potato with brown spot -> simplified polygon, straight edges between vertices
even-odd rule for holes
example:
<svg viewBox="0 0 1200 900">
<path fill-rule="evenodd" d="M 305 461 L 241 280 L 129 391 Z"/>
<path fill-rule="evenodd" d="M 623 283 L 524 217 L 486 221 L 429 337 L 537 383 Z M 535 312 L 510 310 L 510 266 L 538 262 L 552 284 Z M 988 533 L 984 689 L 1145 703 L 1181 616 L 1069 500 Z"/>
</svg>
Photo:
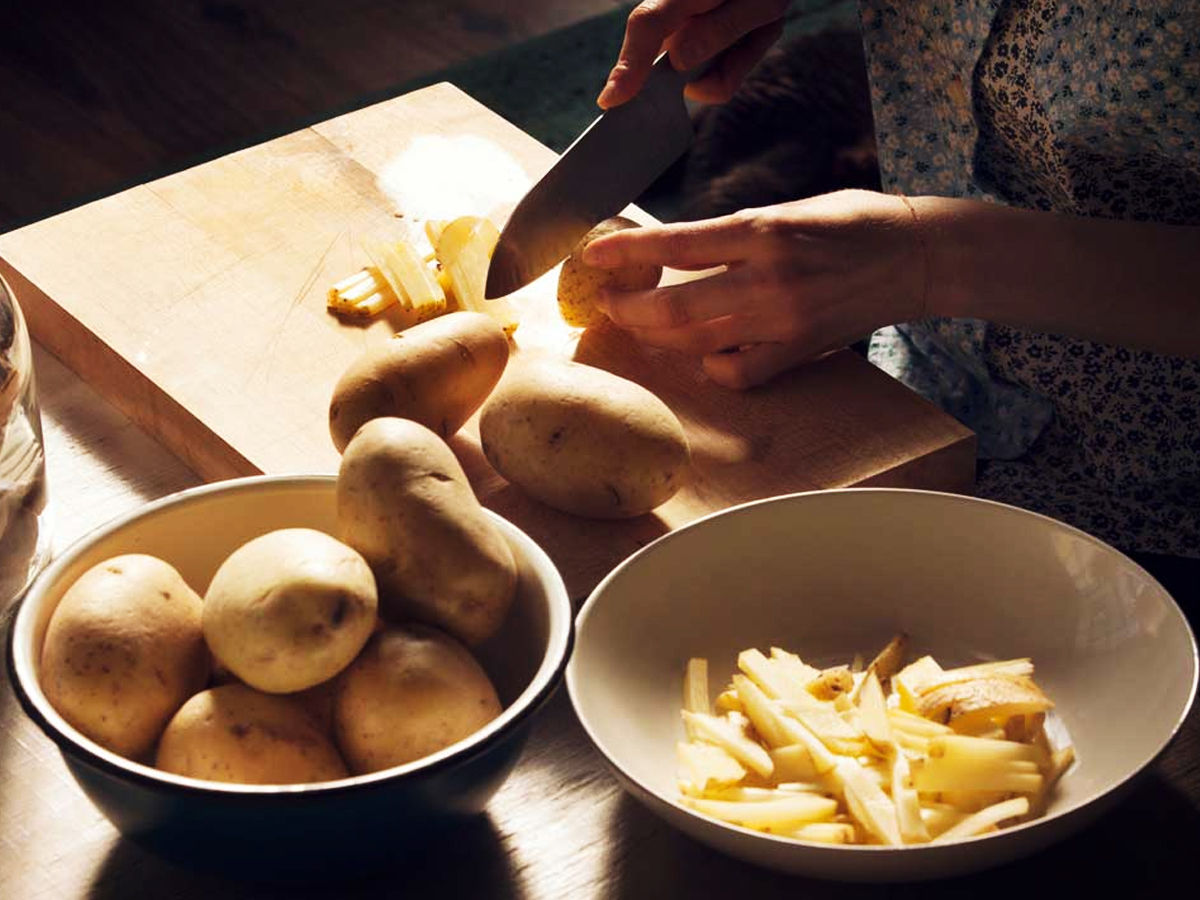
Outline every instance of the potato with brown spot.
<svg viewBox="0 0 1200 900">
<path fill-rule="evenodd" d="M 671 498 L 688 477 L 691 453 L 683 427 L 670 408 L 653 393 L 633 382 L 603 370 L 577 363 L 541 359 L 511 368 L 485 404 L 480 415 L 481 446 L 489 462 L 502 475 L 528 495 L 555 509 L 583 517 L 618 519 L 646 514 Z"/>
<path fill-rule="evenodd" d="M 185 703 L 167 725 L 159 745 L 155 764 L 159 769 L 192 778 L 239 784 L 299 784 L 334 780 L 348 776 L 347 768 L 330 737 L 320 729 L 303 706 L 292 697 L 265 694 L 241 684 L 229 684 L 199 692 Z"/>
<path fill-rule="evenodd" d="M 349 768 L 357 774 L 377 771 L 423 758 L 475 733 L 501 713 L 501 704 L 489 677 L 465 646 L 438 629 L 414 624 L 388 627 L 373 638 L 357 659 L 337 680 L 334 709 L 335 737 Z"/>
<path fill-rule="evenodd" d="M 440 627 L 472 647 L 493 636 L 507 616 L 517 585 L 517 566 L 507 539 L 478 501 L 458 459 L 443 440 L 418 422 L 396 418 L 377 418 L 362 427 L 344 451 L 337 479 L 337 510 L 342 539 L 361 553 L 372 567 L 379 585 L 381 615 L 392 621 L 411 619 Z"/>
<path fill-rule="evenodd" d="M 43 644 L 40 665 L 41 685 L 49 702 L 73 727 L 105 748 L 131 759 L 140 759 L 151 750 L 170 717 L 187 698 L 203 687 L 209 677 L 210 655 L 203 638 L 201 623 L 202 600 L 171 565 L 151 555 L 131 554 L 110 558 L 85 571 L 66 591 L 51 616 Z"/>
<path fill-rule="evenodd" d="M 370 636 L 376 619 L 378 600 L 375 580 L 368 564 L 357 551 L 324 532 L 306 528 L 288 528 L 270 532 L 246 542 L 222 562 L 206 591 L 203 612 L 204 635 L 215 657 L 245 684 L 273 694 L 299 691 L 330 679 L 348 665 Z"/>
<path fill-rule="evenodd" d="M 341 453 L 359 427 L 372 418 L 394 416 L 418 421 L 444 438 L 456 433 L 478 408 L 499 379 L 508 361 L 509 343 L 503 328 L 493 317 L 477 312 L 455 311 L 408 328 L 384 342 L 368 349 L 347 368 L 334 388 L 329 411 L 329 423 L 332 441 Z"/>
<path fill-rule="evenodd" d="M 557 298 L 561 315 L 566 323 L 573 326 L 590 327 L 606 321 L 607 317 L 597 305 L 597 299 L 604 290 L 613 289 L 625 291 L 648 290 L 657 286 L 662 274 L 662 268 L 656 265 L 638 264 L 617 268 L 599 268 L 586 265 L 582 259 L 583 250 L 594 239 L 617 231 L 639 227 L 639 223 L 622 216 L 616 216 L 599 223 L 583 237 L 562 265 L 557 286 Z"/>
</svg>

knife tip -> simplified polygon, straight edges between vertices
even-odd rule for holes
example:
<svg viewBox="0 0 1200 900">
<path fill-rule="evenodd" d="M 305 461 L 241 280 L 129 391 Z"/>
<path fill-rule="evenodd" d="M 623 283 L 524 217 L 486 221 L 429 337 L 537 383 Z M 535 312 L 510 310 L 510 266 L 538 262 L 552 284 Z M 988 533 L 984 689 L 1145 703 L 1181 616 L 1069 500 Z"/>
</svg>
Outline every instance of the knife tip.
<svg viewBox="0 0 1200 900">
<path fill-rule="evenodd" d="M 511 252 L 502 244 L 498 244 L 495 249 L 489 265 L 484 292 L 484 300 L 500 299 L 521 287 L 523 283 L 520 278 L 518 261 Z"/>
</svg>

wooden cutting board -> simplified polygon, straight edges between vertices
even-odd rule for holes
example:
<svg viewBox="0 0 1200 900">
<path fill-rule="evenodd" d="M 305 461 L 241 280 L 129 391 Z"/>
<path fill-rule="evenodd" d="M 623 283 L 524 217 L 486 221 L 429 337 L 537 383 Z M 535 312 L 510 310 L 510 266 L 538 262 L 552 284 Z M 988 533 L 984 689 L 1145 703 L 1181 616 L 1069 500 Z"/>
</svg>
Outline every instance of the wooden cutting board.
<svg viewBox="0 0 1200 900">
<path fill-rule="evenodd" d="M 35 338 L 208 480 L 256 473 L 334 472 L 339 460 L 327 433 L 327 410 L 333 383 L 365 347 L 385 339 L 403 322 L 392 313 L 365 325 L 345 324 L 324 311 L 327 287 L 365 264 L 361 236 L 395 232 L 420 235 L 424 220 L 489 215 L 499 226 L 525 190 L 555 160 L 553 152 L 449 84 L 438 84 L 325 122 L 137 187 L 0 236 L 0 271 L 15 289 Z M 557 269 L 513 296 L 521 319 L 515 352 L 551 352 L 612 370 L 657 392 L 682 418 L 696 460 L 691 485 L 653 514 L 628 522 L 594 522 L 559 514 L 523 497 L 488 467 L 479 450 L 475 420 L 452 442 L 483 501 L 530 533 L 557 561 L 574 596 L 581 596 L 630 551 L 676 526 L 736 503 L 787 492 L 866 484 L 968 491 L 974 478 L 973 433 L 847 350 L 751 391 L 737 394 L 709 383 L 693 360 L 637 346 L 614 328 L 579 333 L 560 322 L 554 300 Z"/>
</svg>

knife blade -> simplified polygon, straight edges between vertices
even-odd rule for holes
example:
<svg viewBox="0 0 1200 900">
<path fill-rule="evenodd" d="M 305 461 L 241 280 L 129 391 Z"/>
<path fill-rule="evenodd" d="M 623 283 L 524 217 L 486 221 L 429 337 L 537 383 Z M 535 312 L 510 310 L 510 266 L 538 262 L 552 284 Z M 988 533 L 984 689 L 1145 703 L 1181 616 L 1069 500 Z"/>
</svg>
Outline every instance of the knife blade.
<svg viewBox="0 0 1200 900">
<path fill-rule="evenodd" d="M 566 258 L 581 238 L 596 224 L 617 214 L 635 199 L 686 150 L 693 136 L 692 122 L 683 97 L 683 88 L 700 73 L 675 71 L 665 53 L 656 62 L 646 83 L 635 98 L 600 115 L 563 153 L 558 160 L 518 203 L 502 231 L 489 265 L 485 293 L 487 299 L 499 298 L 525 286 Z"/>
</svg>

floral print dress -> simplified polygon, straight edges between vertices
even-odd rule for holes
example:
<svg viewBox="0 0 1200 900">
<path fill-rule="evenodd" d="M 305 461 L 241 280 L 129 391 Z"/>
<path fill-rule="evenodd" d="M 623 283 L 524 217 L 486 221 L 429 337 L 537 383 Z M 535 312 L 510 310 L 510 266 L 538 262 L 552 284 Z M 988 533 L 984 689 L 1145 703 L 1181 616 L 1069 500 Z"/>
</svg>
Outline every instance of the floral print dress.
<svg viewBox="0 0 1200 900">
<path fill-rule="evenodd" d="M 1200 225 L 1200 3 L 1124 2 L 1071 3 L 1060 0 L 861 0 L 862 20 L 884 191 L 962 197 L 1079 215 Z M 981 448 L 977 494 L 1039 511 L 1076 525 L 1125 550 L 1200 557 L 1200 362 L 970 320 L 930 319 L 881 330 L 871 338 L 870 359 L 977 431 Z"/>
</svg>

